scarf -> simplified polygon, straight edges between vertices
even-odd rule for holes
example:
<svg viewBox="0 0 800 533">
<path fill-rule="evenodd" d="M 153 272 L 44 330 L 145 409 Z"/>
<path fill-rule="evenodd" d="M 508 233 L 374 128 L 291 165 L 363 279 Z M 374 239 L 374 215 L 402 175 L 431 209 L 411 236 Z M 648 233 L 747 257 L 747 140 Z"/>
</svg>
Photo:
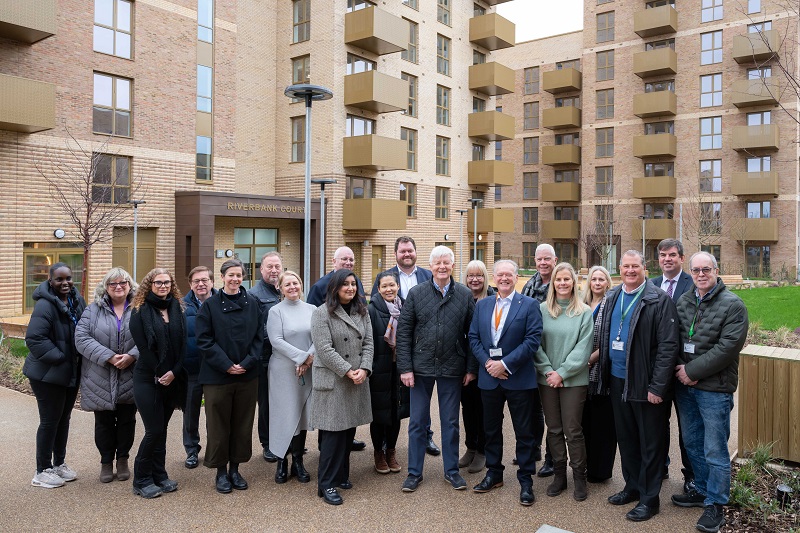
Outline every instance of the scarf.
<svg viewBox="0 0 800 533">
<path fill-rule="evenodd" d="M 387 343 L 392 349 L 394 357 L 396 357 L 396 335 L 398 320 L 401 311 L 402 305 L 400 298 L 395 298 L 394 302 L 384 301 L 390 316 L 386 331 L 384 335 L 384 338 Z"/>
<path fill-rule="evenodd" d="M 609 394 L 608 385 L 603 382 L 603 374 L 605 363 L 601 355 L 598 361 L 591 366 L 589 372 L 589 382 L 588 393 L 590 396 L 597 395 L 605 396 Z M 594 326 L 592 347 L 592 351 L 596 350 L 600 347 L 601 333 L 601 327 L 607 299 L 605 297 L 598 306 Z"/>
<path fill-rule="evenodd" d="M 158 356 L 158 363 L 155 375 L 160 376 L 172 369 L 177 358 L 182 351 L 186 336 L 180 303 L 170 295 L 163 300 L 150 291 L 145 298 L 145 303 L 140 310 L 145 333 L 148 340 L 148 348 Z M 163 319 L 157 310 L 168 309 L 169 323 L 162 325 Z M 168 342 L 160 341 L 164 331 L 166 325 L 169 338 Z M 172 351 L 173 357 L 169 357 L 167 352 L 168 348 Z"/>
</svg>

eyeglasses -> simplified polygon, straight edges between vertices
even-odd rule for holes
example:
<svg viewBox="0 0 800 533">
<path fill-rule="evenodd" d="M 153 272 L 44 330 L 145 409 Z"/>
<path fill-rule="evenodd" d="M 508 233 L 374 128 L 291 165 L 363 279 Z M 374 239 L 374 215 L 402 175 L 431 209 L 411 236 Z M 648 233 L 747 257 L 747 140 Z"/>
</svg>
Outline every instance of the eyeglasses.
<svg viewBox="0 0 800 533">
<path fill-rule="evenodd" d="M 482 275 L 467 275 L 466 278 L 469 279 L 484 279 L 484 276 Z"/>
<path fill-rule="evenodd" d="M 122 281 L 118 282 L 109 282 L 107 285 L 108 287 L 113 288 L 121 287 L 122 288 L 126 287 L 128 285 L 128 281 Z"/>
<path fill-rule="evenodd" d="M 690 269 L 690 272 L 694 275 L 699 275 L 701 272 L 706 275 L 710 274 L 714 269 L 715 268 L 709 267 L 704 267 L 700 268 L 694 268 Z"/>
<path fill-rule="evenodd" d="M 201 278 L 197 279 L 194 279 L 189 282 L 193 285 L 202 284 L 207 284 L 211 281 L 210 278 Z"/>
<path fill-rule="evenodd" d="M 152 283 L 157 287 L 170 287 L 172 282 L 170 280 L 164 281 L 156 280 Z"/>
</svg>

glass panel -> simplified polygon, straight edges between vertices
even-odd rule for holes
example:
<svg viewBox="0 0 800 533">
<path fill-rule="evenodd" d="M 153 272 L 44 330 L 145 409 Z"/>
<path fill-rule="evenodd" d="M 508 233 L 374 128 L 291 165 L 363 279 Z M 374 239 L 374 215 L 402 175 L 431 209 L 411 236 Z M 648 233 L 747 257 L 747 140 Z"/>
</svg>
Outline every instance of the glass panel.
<svg viewBox="0 0 800 533">
<path fill-rule="evenodd" d="M 241 284 L 245 289 L 249 290 L 252 286 L 252 281 L 251 277 L 253 269 L 253 266 L 251 262 L 251 248 L 248 247 L 244 248 L 238 248 L 234 248 L 234 257 L 240 260 L 244 265 L 244 278 Z M 252 230 L 248 229 L 247 231 L 252 235 Z M 240 231 L 238 228 L 234 231 Z"/>
<path fill-rule="evenodd" d="M 210 29 L 202 26 L 198 26 L 198 38 L 199 40 L 211 43 L 213 42 L 213 31 Z"/>
<path fill-rule="evenodd" d="M 114 204 L 124 204 L 128 203 L 130 194 L 130 189 L 124 187 L 120 188 L 114 188 Z"/>
<path fill-rule="evenodd" d="M 131 109 L 130 102 L 130 81 L 122 78 L 116 78 L 116 103 L 115 107 L 118 109 L 129 110 Z"/>
<path fill-rule="evenodd" d="M 113 16 L 114 4 L 114 0 L 95 0 L 95 12 L 94 21 L 99 24 L 110 26 L 114 26 Z"/>
<path fill-rule="evenodd" d="M 116 157 L 116 186 L 125 186 L 129 185 L 129 159 L 126 157 Z"/>
<path fill-rule="evenodd" d="M 127 58 L 129 59 L 131 56 L 131 38 L 130 34 L 120 32 L 116 32 L 116 55 L 120 57 Z"/>
<path fill-rule="evenodd" d="M 254 234 L 253 229 L 249 228 L 234 228 L 234 241 L 235 245 L 253 245 Z"/>
<path fill-rule="evenodd" d="M 208 28 L 213 28 L 213 0 L 198 0 L 198 24 L 199 24 Z"/>
<path fill-rule="evenodd" d="M 114 31 L 110 29 L 98 26 L 94 26 L 93 50 L 102 53 L 113 55 L 114 51 Z"/>
<path fill-rule="evenodd" d="M 92 201 L 96 203 L 111 203 L 111 188 L 104 186 L 94 186 L 92 189 Z"/>
<path fill-rule="evenodd" d="M 197 167 L 196 170 L 196 180 L 209 180 L 211 179 L 210 174 L 210 169 L 208 168 Z"/>
<path fill-rule="evenodd" d="M 95 159 L 95 172 L 93 178 L 93 183 L 106 184 L 112 184 L 111 169 L 111 157 L 106 155 L 98 155 Z"/>
<path fill-rule="evenodd" d="M 112 126 L 113 122 L 113 111 L 109 109 L 93 107 L 93 131 L 97 133 L 108 134 L 112 134 L 113 132 Z"/>
<path fill-rule="evenodd" d="M 94 74 L 94 104 L 110 107 L 112 107 L 112 86 L 113 80 L 110 76 L 106 76 L 98 74 Z"/>
<path fill-rule="evenodd" d="M 130 113 L 125 111 L 116 111 L 115 115 L 114 134 L 122 136 L 130 136 Z"/>
<path fill-rule="evenodd" d="M 212 94 L 212 68 L 198 64 L 197 69 L 197 91 L 199 96 L 211 98 Z"/>
<path fill-rule="evenodd" d="M 255 243 L 262 244 L 277 244 L 278 229 L 255 229 Z M 266 250 L 262 253 L 264 253 L 271 250 Z"/>
<path fill-rule="evenodd" d="M 130 33 L 131 27 L 131 3 L 123 0 L 118 0 L 117 7 L 117 21 L 116 28 Z"/>
</svg>

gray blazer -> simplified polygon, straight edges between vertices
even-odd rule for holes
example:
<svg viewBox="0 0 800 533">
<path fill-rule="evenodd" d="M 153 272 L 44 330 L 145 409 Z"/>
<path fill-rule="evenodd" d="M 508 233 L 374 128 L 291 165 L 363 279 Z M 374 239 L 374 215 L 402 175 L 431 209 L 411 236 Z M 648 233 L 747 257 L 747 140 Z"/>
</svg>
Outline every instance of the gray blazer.
<svg viewBox="0 0 800 533">
<path fill-rule="evenodd" d="M 311 423 L 314 428 L 329 431 L 342 431 L 372 422 L 372 415 L 369 382 L 357 385 L 344 375 L 351 369 L 364 369 L 371 373 L 374 352 L 370 318 L 367 312 L 364 316 L 354 313 L 348 316 L 341 307 L 337 308 L 334 315 L 330 315 L 325 305 L 317 308 L 312 315 L 311 332 L 316 354 L 313 365 L 311 408 Z"/>
</svg>

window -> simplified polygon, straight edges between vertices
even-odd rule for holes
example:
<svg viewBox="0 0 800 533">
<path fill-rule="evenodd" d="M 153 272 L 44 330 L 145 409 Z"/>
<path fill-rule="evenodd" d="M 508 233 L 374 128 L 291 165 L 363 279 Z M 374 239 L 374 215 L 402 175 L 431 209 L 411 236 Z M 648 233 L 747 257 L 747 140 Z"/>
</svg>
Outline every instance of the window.
<svg viewBox="0 0 800 533">
<path fill-rule="evenodd" d="M 597 29 L 596 38 L 596 42 L 600 43 L 614 40 L 614 21 L 615 11 L 601 13 L 596 15 L 596 25 Z"/>
<path fill-rule="evenodd" d="M 706 75 L 700 77 L 701 94 L 700 103 L 700 107 L 722 106 L 722 73 L 717 74 Z"/>
<path fill-rule="evenodd" d="M 607 50 L 609 51 L 598 52 L 596 57 L 597 61 L 597 70 L 596 77 L 597 81 L 605 81 L 614 79 L 614 50 Z"/>
<path fill-rule="evenodd" d="M 653 0 L 645 4 L 646 9 L 651 9 L 662 6 L 669 5 L 675 8 L 675 0 Z"/>
<path fill-rule="evenodd" d="M 553 244 L 556 254 L 560 261 L 567 262 L 577 267 L 579 265 L 578 250 L 578 244 L 555 242 Z"/>
<path fill-rule="evenodd" d="M 436 175 L 449 175 L 450 173 L 449 169 L 450 149 L 450 139 L 445 137 L 437 136 L 436 139 Z"/>
<path fill-rule="evenodd" d="M 611 233 L 614 219 L 613 212 L 613 205 L 595 205 L 595 232 L 600 235 L 607 236 Z"/>
<path fill-rule="evenodd" d="M 293 0 L 293 43 L 296 43 L 309 40 L 310 36 L 310 22 L 311 0 Z"/>
<path fill-rule="evenodd" d="M 673 219 L 673 204 L 649 203 L 644 205 L 644 217 L 647 219 Z"/>
<path fill-rule="evenodd" d="M 473 16 L 475 17 L 482 16 L 486 14 L 486 9 L 482 6 L 478 4 L 473 4 Z"/>
<path fill-rule="evenodd" d="M 658 50 L 656 49 L 669 48 L 675 50 L 675 38 L 668 38 L 670 39 L 659 40 L 645 43 L 645 51 Z"/>
<path fill-rule="evenodd" d="M 310 83 L 310 56 L 304 56 L 292 59 L 292 83 L 295 84 Z M 303 102 L 303 98 L 292 98 L 292 102 Z"/>
<path fill-rule="evenodd" d="M 747 113 L 747 126 L 756 126 L 769 125 L 771 122 L 771 111 L 765 111 L 761 112 Z"/>
<path fill-rule="evenodd" d="M 93 47 L 94 51 L 129 59 L 131 58 L 132 33 L 132 3 L 127 0 L 95 0 Z"/>
<path fill-rule="evenodd" d="M 408 108 L 402 113 L 413 117 L 417 117 L 417 77 L 406 73 L 401 73 L 401 78 L 409 82 L 409 99 Z"/>
<path fill-rule="evenodd" d="M 717 159 L 718 160 L 702 160 L 699 162 L 700 168 L 700 182 L 699 186 L 700 192 L 721 192 L 721 160 Z"/>
<path fill-rule="evenodd" d="M 708 22 L 716 20 L 721 20 L 723 17 L 723 0 L 702 0 L 701 7 L 701 22 Z"/>
<path fill-rule="evenodd" d="M 657 122 L 645 124 L 645 135 L 672 134 L 674 134 L 674 121 L 664 121 L 662 122 Z"/>
<path fill-rule="evenodd" d="M 747 157 L 747 172 L 769 172 L 771 169 L 771 156 L 764 156 L 760 157 Z"/>
<path fill-rule="evenodd" d="M 764 218 L 771 218 L 771 201 L 765 201 L 763 202 L 746 202 L 747 218 L 751 219 Z"/>
<path fill-rule="evenodd" d="M 600 158 L 603 157 L 613 157 L 614 153 L 614 128 L 602 128 L 596 130 L 596 157 Z"/>
<path fill-rule="evenodd" d="M 131 90 L 132 80 L 98 73 L 94 73 L 93 122 L 93 133 L 105 134 L 128 137 L 132 136 L 131 129 Z"/>
<path fill-rule="evenodd" d="M 524 111 L 523 129 L 526 130 L 539 129 L 539 102 L 530 102 L 523 105 Z"/>
<path fill-rule="evenodd" d="M 401 127 L 401 139 L 407 142 L 407 169 L 413 171 L 417 171 L 417 131 L 415 130 Z"/>
<path fill-rule="evenodd" d="M 400 200 L 407 202 L 407 218 L 416 218 L 417 202 L 417 185 L 412 183 L 400 183 Z"/>
<path fill-rule="evenodd" d="M 197 110 L 200 111 L 210 113 L 212 112 L 213 68 L 201 65 L 197 65 Z"/>
<path fill-rule="evenodd" d="M 539 177 L 538 172 L 523 172 L 523 200 L 537 200 L 539 196 L 538 193 L 538 183 Z"/>
<path fill-rule="evenodd" d="M 772 26 L 771 21 L 758 22 L 760 23 L 749 24 L 747 27 L 748 33 L 752 34 L 757 33 L 762 33 L 765 31 L 771 30 Z"/>
<path fill-rule="evenodd" d="M 555 99 L 555 107 L 575 107 L 580 108 L 580 96 L 572 96 L 570 97 L 560 97 Z"/>
<path fill-rule="evenodd" d="M 748 246 L 746 252 L 747 255 L 746 260 L 747 270 L 746 275 L 749 277 L 770 277 L 770 246 Z"/>
<path fill-rule="evenodd" d="M 92 178 L 92 201 L 97 203 L 124 204 L 129 201 L 131 184 L 130 175 L 131 161 L 129 157 L 117 156 L 107 154 L 93 153 L 92 158 L 93 169 Z"/>
<path fill-rule="evenodd" d="M 761 10 L 761 0 L 748 0 L 747 4 L 748 6 L 747 12 L 748 14 L 755 13 L 759 13 Z"/>
<path fill-rule="evenodd" d="M 719 235 L 721 232 L 721 220 L 720 215 L 721 207 L 721 203 L 717 202 L 701 202 L 700 207 L 700 221 L 699 234 L 704 235 Z"/>
<path fill-rule="evenodd" d="M 437 34 L 437 72 L 450 76 L 450 52 L 451 40 L 448 38 Z"/>
<path fill-rule="evenodd" d="M 196 181 L 212 181 L 212 140 L 210 137 L 202 136 L 196 136 Z"/>
<path fill-rule="evenodd" d="M 537 242 L 523 242 L 523 256 L 522 267 L 530 269 L 535 267 L 535 251 L 537 246 Z"/>
<path fill-rule="evenodd" d="M 606 119 L 614 117 L 614 89 L 606 89 L 604 90 L 600 90 L 596 92 L 596 119 Z"/>
<path fill-rule="evenodd" d="M 435 187 L 435 219 L 444 220 L 449 219 L 449 189 L 442 187 Z"/>
<path fill-rule="evenodd" d="M 473 49 L 473 65 L 486 63 L 486 56 L 485 54 Z"/>
<path fill-rule="evenodd" d="M 261 279 L 260 268 L 260 259 L 266 252 L 277 251 L 280 241 L 278 228 L 234 228 L 234 243 L 233 254 L 244 263 L 244 279 L 241 285 L 248 290 Z"/>
<path fill-rule="evenodd" d="M 645 83 L 645 93 L 668 91 L 675 92 L 675 85 L 674 80 L 663 80 L 661 81 L 653 82 L 649 82 Z"/>
<path fill-rule="evenodd" d="M 556 134 L 554 139 L 555 141 L 555 145 L 566 145 L 568 144 L 579 145 L 580 143 L 579 133 L 566 133 L 562 134 Z"/>
<path fill-rule="evenodd" d="M 701 34 L 701 65 L 713 64 L 722 62 L 722 30 L 720 30 Z"/>
<path fill-rule="evenodd" d="M 772 68 L 768 66 L 758 67 L 759 68 L 748 69 L 748 78 L 749 80 L 770 78 L 772 75 Z"/>
<path fill-rule="evenodd" d="M 554 220 L 579 220 L 579 206 L 570 206 L 568 207 L 554 207 Z"/>
<path fill-rule="evenodd" d="M 700 149 L 703 150 L 718 149 L 722 148 L 721 117 L 712 117 L 708 118 L 700 118 Z"/>
<path fill-rule="evenodd" d="M 524 69 L 524 95 L 539 94 L 539 67 L 530 67 Z"/>
<path fill-rule="evenodd" d="M 477 97 L 473 97 L 473 113 L 484 112 L 486 109 L 486 101 L 482 99 Z"/>
<path fill-rule="evenodd" d="M 674 177 L 674 162 L 664 162 L 662 163 L 645 163 L 644 168 L 644 173 L 645 177 L 660 177 L 667 176 Z"/>
<path fill-rule="evenodd" d="M 499 202 L 500 201 L 502 200 L 502 187 L 498 186 L 494 186 L 494 193 L 495 201 Z"/>
<path fill-rule="evenodd" d="M 347 63 L 346 74 L 352 74 L 375 70 L 376 68 L 376 63 L 363 57 L 348 53 L 347 56 Z"/>
<path fill-rule="evenodd" d="M 578 183 L 580 179 L 580 171 L 577 169 L 571 169 L 567 170 L 555 170 L 555 183 Z"/>
<path fill-rule="evenodd" d="M 83 250 L 80 244 L 71 242 L 62 242 L 70 239 L 64 239 L 58 242 L 23 242 L 24 254 L 24 308 L 26 313 L 32 313 L 35 303 L 32 297 L 34 292 L 42 282 L 48 279 L 49 268 L 57 262 L 65 262 L 73 272 L 73 281 L 75 289 L 80 293 L 83 279 L 82 266 L 84 262 Z M 142 247 L 143 230 L 140 226 L 138 230 L 138 246 Z M 141 247 L 138 261 L 143 255 Z M 147 271 L 139 268 L 139 273 Z"/>
<path fill-rule="evenodd" d="M 485 146 L 480 144 L 472 144 L 472 161 L 480 161 L 485 160 Z"/>
<path fill-rule="evenodd" d="M 539 137 L 529 137 L 523 139 L 523 164 L 527 165 L 532 164 L 537 164 L 539 161 Z"/>
<path fill-rule="evenodd" d="M 719 264 L 721 260 L 721 245 L 701 245 L 701 251 L 709 253 L 714 256 L 718 263 Z"/>
<path fill-rule="evenodd" d="M 305 162 L 305 117 L 291 117 L 292 135 L 292 147 L 291 162 Z"/>
<path fill-rule="evenodd" d="M 450 125 L 450 89 L 443 86 L 437 85 L 437 107 L 436 120 L 437 124 L 448 126 Z"/>
<path fill-rule="evenodd" d="M 502 256 L 501 247 L 501 241 L 497 240 L 495 240 L 494 245 L 494 255 L 495 261 L 499 260 Z"/>
<path fill-rule="evenodd" d="M 403 4 L 416 10 L 418 10 L 418 0 L 403 0 Z"/>
<path fill-rule="evenodd" d="M 576 70 L 580 70 L 580 59 L 571 60 L 559 62 L 556 63 L 556 70 L 561 70 L 569 68 L 572 68 Z"/>
<path fill-rule="evenodd" d="M 376 6 L 371 0 L 348 0 L 347 5 L 347 12 L 351 12 Z"/>
<path fill-rule="evenodd" d="M 596 196 L 613 196 L 613 167 L 609 166 L 607 167 L 596 167 Z"/>
<path fill-rule="evenodd" d="M 374 134 L 376 131 L 376 125 L 375 120 L 368 119 L 363 117 L 348 114 L 346 118 L 346 132 L 345 136 L 349 137 Z"/>
<path fill-rule="evenodd" d="M 374 198 L 374 179 L 354 176 L 348 176 L 347 180 L 346 199 L 369 199 Z"/>
<path fill-rule="evenodd" d="M 523 207 L 523 234 L 535 234 L 539 232 L 538 223 L 538 208 L 534 207 Z"/>
<path fill-rule="evenodd" d="M 198 40 L 210 43 L 213 43 L 214 10 L 214 0 L 198 0 Z"/>
<path fill-rule="evenodd" d="M 418 49 L 419 33 L 418 24 L 405 18 L 409 25 L 409 41 L 407 50 L 401 51 L 401 58 L 412 63 L 418 63 Z"/>
<path fill-rule="evenodd" d="M 495 160 L 499 161 L 502 160 L 502 141 L 495 141 Z"/>
<path fill-rule="evenodd" d="M 449 26 L 451 25 L 450 0 L 437 0 L 437 21 Z"/>
</svg>

